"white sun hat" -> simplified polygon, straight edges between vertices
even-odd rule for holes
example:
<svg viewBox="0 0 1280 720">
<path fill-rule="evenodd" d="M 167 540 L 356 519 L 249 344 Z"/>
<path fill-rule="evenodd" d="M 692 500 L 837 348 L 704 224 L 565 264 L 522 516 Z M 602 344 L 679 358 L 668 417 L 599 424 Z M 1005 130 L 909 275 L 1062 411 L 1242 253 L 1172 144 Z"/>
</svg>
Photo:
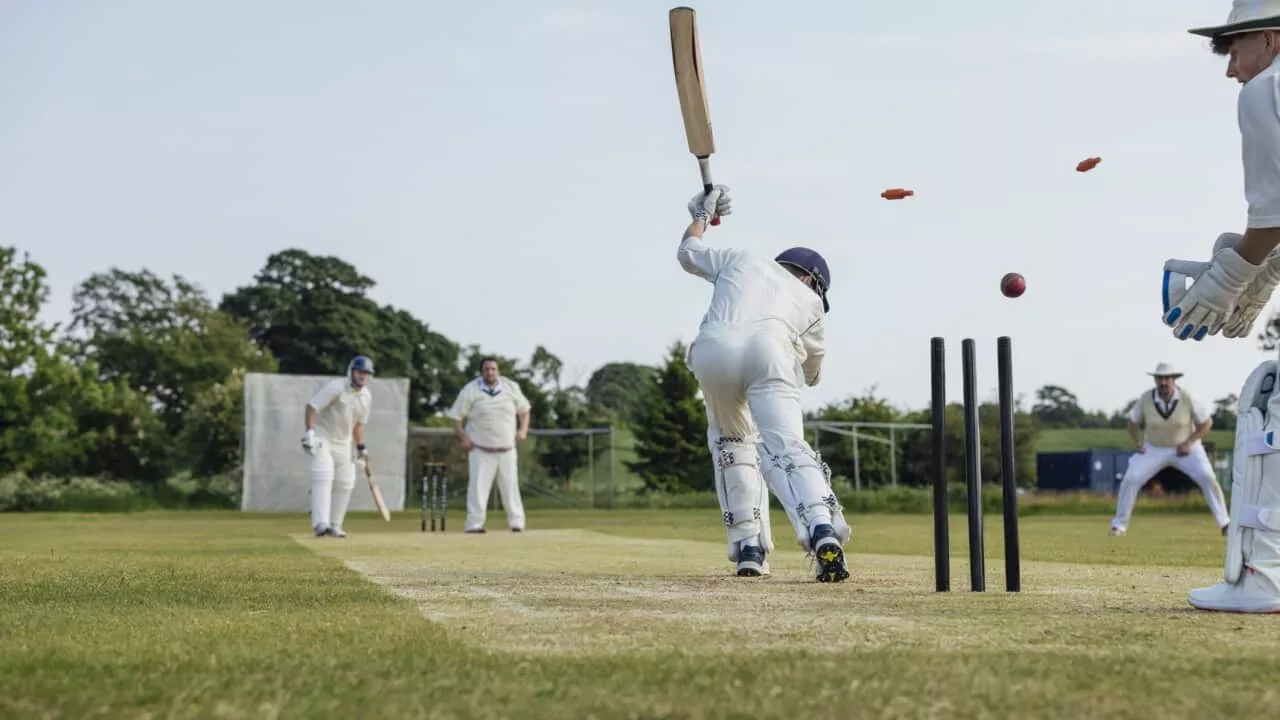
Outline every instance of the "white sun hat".
<svg viewBox="0 0 1280 720">
<path fill-rule="evenodd" d="M 1232 7 L 1226 22 L 1221 25 L 1190 29 L 1188 33 L 1209 37 L 1215 37 L 1269 29 L 1280 30 L 1280 0 L 1233 0 Z"/>
<path fill-rule="evenodd" d="M 1171 377 L 1176 378 L 1180 377 L 1184 374 L 1179 371 L 1170 363 L 1162 362 L 1156 366 L 1154 371 L 1147 373 L 1154 377 Z"/>
</svg>

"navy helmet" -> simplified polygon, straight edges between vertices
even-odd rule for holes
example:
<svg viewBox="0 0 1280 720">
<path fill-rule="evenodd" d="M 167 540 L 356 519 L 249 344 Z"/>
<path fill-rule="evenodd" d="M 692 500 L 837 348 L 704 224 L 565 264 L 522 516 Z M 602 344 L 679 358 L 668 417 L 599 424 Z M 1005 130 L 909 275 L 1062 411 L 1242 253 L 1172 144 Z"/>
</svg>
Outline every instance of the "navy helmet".
<svg viewBox="0 0 1280 720">
<path fill-rule="evenodd" d="M 824 312 L 829 311 L 829 303 L 826 295 L 830 288 L 830 272 L 827 262 L 817 251 L 804 247 L 792 247 L 779 254 L 775 259 L 776 263 L 796 268 L 810 275 L 814 278 L 813 290 L 822 298 Z"/>
<path fill-rule="evenodd" d="M 373 362 L 368 356 L 359 355 L 352 359 L 348 366 L 347 373 L 348 378 L 355 385 L 354 374 L 357 371 L 362 371 L 373 375 L 375 371 Z"/>
</svg>

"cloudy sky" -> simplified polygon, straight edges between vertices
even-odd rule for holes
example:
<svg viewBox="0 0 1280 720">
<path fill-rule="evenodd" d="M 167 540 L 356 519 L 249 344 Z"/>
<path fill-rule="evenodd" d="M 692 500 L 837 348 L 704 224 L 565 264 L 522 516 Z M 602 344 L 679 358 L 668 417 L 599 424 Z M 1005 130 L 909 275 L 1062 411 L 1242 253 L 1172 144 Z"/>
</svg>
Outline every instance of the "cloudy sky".
<svg viewBox="0 0 1280 720">
<path fill-rule="evenodd" d="M 669 343 L 694 336 L 711 287 L 681 271 L 674 254 L 699 177 L 685 144 L 670 65 L 666 2 L 495 1 L 472 4 L 434 0 L 224 0 L 220 2 L 0 0 L 0 235 L 49 269 L 53 292 L 47 319 L 66 320 L 75 283 L 109 266 L 183 274 L 217 295 L 250 281 L 269 254 L 290 247 L 344 257 L 376 280 L 375 299 L 407 309 L 456 341 L 526 358 L 539 343 L 561 356 L 573 382 L 607 361 L 659 362 Z M 1185 387 L 1207 400 L 1236 391 L 1249 371 L 1267 357 L 1254 341 L 1178 342 L 1160 322 L 1160 270 L 1166 257 L 1202 258 L 1219 232 L 1241 230 L 1244 217 L 1234 81 L 1188 28 L 1225 20 L 1229 0 L 1079 0 L 1069 3 L 1028 0 L 799 3 L 791 14 L 764 0 L 708 0 L 697 5 L 716 141 L 715 176 L 733 189 L 735 213 L 709 240 L 770 253 L 798 243 L 823 251 L 834 273 L 824 384 L 805 395 L 809 407 L 874 388 L 900 405 L 924 406 L 929 392 L 928 338 L 943 334 L 951 344 L 951 395 L 959 399 L 959 341 L 979 341 L 979 387 L 995 396 L 995 337 L 1013 336 L 1018 393 L 1052 382 L 1076 391 L 1085 407 L 1115 409 L 1149 386 L 1148 370 L 1165 360 L 1186 370 Z M 1000 296 L 997 281 L 1008 270 L 1026 274 L 1030 290 L 1017 301 Z M 886 187 L 912 187 L 916 197 L 892 203 L 878 196 Z M 1080 175 L 1074 165 L 1090 155 L 1104 158 L 1098 169 Z"/>
</svg>

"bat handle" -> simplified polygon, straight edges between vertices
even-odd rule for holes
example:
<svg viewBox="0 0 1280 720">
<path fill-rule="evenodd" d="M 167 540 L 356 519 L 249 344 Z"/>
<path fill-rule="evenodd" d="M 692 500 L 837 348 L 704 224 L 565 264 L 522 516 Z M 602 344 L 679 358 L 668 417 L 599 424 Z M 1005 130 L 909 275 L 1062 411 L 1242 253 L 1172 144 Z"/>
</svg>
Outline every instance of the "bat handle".
<svg viewBox="0 0 1280 720">
<path fill-rule="evenodd" d="M 704 193 L 708 193 L 712 190 L 713 186 L 711 178 L 709 163 L 709 157 L 705 156 L 700 156 L 697 158 L 703 183 Z M 710 221 L 710 225 L 714 226 L 718 226 L 721 222 L 719 217 L 713 215 Z"/>
<path fill-rule="evenodd" d="M 717 226 L 721 224 L 721 219 L 717 216 L 713 216 L 710 221 L 710 225 Z M 712 189 L 713 185 L 710 183 L 704 183 L 704 193 L 709 193 Z"/>
</svg>

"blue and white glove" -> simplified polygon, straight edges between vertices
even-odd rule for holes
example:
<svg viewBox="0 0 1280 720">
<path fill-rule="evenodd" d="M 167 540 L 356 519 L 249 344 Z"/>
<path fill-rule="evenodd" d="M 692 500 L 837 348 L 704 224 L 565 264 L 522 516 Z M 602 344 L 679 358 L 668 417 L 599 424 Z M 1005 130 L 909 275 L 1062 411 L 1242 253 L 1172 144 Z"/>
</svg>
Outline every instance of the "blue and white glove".
<svg viewBox="0 0 1280 720">
<path fill-rule="evenodd" d="M 690 200 L 688 207 L 691 217 L 695 220 L 701 219 L 708 224 L 713 217 L 723 217 L 731 214 L 731 200 L 728 195 L 728 187 L 723 185 L 713 185 L 710 192 L 700 192 Z"/>
<path fill-rule="evenodd" d="M 304 451 L 309 454 L 313 454 L 316 446 L 314 429 L 307 429 L 302 437 L 301 442 Z"/>
<path fill-rule="evenodd" d="M 1264 262 L 1260 271 L 1238 300 L 1236 307 L 1226 321 L 1222 332 L 1224 337 L 1241 338 L 1251 334 L 1253 325 L 1258 315 L 1267 304 L 1280 281 L 1280 247 L 1270 253 Z"/>
<path fill-rule="evenodd" d="M 1230 234 L 1219 235 L 1211 262 L 1200 262 L 1171 259 L 1165 262 L 1162 298 L 1165 324 L 1173 328 L 1174 336 L 1180 340 L 1191 339 L 1200 341 L 1221 331 L 1234 311 L 1242 295 L 1262 270 L 1262 266 L 1250 264 L 1236 252 Z M 1190 289 L 1186 289 L 1185 282 L 1189 278 L 1194 280 Z"/>
</svg>

